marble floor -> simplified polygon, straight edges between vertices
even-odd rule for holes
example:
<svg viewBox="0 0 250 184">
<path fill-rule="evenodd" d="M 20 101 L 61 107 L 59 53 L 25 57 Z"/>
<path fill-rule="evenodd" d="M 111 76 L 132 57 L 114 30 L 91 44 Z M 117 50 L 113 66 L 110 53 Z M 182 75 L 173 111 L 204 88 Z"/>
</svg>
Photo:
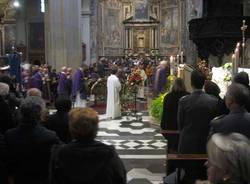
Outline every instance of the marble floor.
<svg viewBox="0 0 250 184">
<path fill-rule="evenodd" d="M 123 161 L 127 170 L 127 178 L 128 184 L 163 184 L 162 180 L 165 175 L 166 141 L 160 133 L 159 135 L 159 127 L 150 123 L 150 118 L 145 111 L 141 114 L 142 120 L 136 120 L 136 118 L 131 116 L 123 116 L 122 118 L 115 120 L 106 120 L 104 115 L 100 115 L 99 131 L 97 139 L 105 143 L 110 145 L 114 145 L 120 157 Z"/>
</svg>

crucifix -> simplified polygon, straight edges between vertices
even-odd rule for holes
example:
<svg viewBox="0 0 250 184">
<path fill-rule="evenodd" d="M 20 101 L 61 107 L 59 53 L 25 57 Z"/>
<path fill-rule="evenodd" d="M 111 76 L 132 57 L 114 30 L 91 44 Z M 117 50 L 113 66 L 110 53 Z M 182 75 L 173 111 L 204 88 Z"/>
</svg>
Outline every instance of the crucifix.
<svg viewBox="0 0 250 184">
<path fill-rule="evenodd" d="M 244 19 L 242 22 L 241 32 L 242 30 L 242 64 L 244 67 L 245 63 L 245 40 L 246 42 L 245 37 L 245 33 L 247 29 L 248 26 L 245 24 L 246 22 Z"/>
</svg>

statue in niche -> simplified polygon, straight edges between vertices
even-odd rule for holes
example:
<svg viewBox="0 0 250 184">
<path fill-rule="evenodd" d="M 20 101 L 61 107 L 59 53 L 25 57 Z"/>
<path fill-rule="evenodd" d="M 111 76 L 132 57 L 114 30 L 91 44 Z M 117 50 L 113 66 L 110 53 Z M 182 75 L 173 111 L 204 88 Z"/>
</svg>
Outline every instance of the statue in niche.
<svg viewBox="0 0 250 184">
<path fill-rule="evenodd" d="M 132 16 L 131 13 L 131 9 L 132 9 L 130 5 L 125 5 L 124 8 L 124 18 L 125 20 L 130 18 Z"/>
<path fill-rule="evenodd" d="M 157 20 L 158 18 L 159 20 L 159 6 L 151 6 L 151 10 L 150 17 L 152 17 L 152 18 Z"/>
<path fill-rule="evenodd" d="M 148 4 L 147 0 L 137 0 L 134 2 L 135 14 L 135 18 L 138 19 L 147 19 L 148 17 Z"/>
<path fill-rule="evenodd" d="M 145 46 L 145 35 L 143 34 L 138 34 L 137 39 L 137 47 L 140 48 L 144 48 Z"/>
</svg>

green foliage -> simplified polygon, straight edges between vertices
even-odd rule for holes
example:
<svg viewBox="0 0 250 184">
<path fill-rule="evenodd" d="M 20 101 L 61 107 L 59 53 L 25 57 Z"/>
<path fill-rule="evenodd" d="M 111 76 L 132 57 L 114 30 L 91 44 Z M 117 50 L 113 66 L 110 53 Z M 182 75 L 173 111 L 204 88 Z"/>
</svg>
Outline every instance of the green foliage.
<svg viewBox="0 0 250 184">
<path fill-rule="evenodd" d="M 162 94 L 160 94 L 158 98 L 153 99 L 150 105 L 150 109 L 149 111 L 151 116 L 156 119 L 156 120 L 160 122 L 162 116 L 163 108 L 163 102 L 165 95 L 169 93 L 174 82 L 176 78 L 174 75 L 170 75 L 169 77 L 168 75 L 167 81 L 166 92 Z"/>
<path fill-rule="evenodd" d="M 225 74 L 223 79 L 225 83 L 226 82 L 230 82 L 232 79 L 232 63 L 225 63 L 222 67 L 225 71 L 226 69 L 226 74 Z"/>
</svg>

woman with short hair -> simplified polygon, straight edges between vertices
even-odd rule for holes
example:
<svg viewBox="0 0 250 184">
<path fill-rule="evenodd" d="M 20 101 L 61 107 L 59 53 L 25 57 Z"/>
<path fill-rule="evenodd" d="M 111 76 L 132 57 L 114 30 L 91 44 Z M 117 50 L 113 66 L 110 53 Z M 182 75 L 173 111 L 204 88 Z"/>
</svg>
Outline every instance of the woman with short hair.
<svg viewBox="0 0 250 184">
<path fill-rule="evenodd" d="M 221 183 L 232 184 L 250 184 L 250 142 L 248 138 L 243 135 L 238 133 L 225 134 L 215 133 L 210 139 L 207 144 L 208 162 L 206 163 L 207 167 L 208 180 L 213 183 L 217 184 Z"/>
<path fill-rule="evenodd" d="M 124 166 L 122 162 L 118 156 L 113 146 L 109 146 L 100 142 L 95 140 L 97 135 L 98 127 L 99 120 L 97 112 L 90 108 L 74 108 L 69 113 L 69 129 L 73 140 L 68 144 L 53 148 L 52 155 L 50 171 L 50 183 L 57 184 L 65 184 L 88 183 L 97 184 L 101 183 L 110 184 L 126 184 L 126 172 Z"/>
</svg>

